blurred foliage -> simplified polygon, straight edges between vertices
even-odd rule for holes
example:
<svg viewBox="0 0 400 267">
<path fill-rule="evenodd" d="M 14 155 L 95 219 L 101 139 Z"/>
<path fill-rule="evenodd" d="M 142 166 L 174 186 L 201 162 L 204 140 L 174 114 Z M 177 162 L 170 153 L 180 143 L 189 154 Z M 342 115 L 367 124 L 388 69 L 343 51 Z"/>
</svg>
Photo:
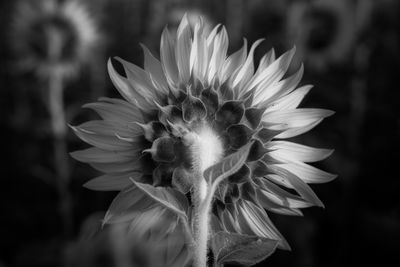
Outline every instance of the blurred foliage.
<svg viewBox="0 0 400 267">
<path fill-rule="evenodd" d="M 297 218 L 271 215 L 272 219 L 291 244 L 292 252 L 278 251 L 259 266 L 355 266 L 395 261 L 400 239 L 400 202 L 397 196 L 400 189 L 400 182 L 396 174 L 400 150 L 400 118 L 398 101 L 400 94 L 397 88 L 397 78 L 400 71 L 399 2 L 395 0 L 322 0 L 318 1 L 272 0 L 226 0 L 218 1 L 150 0 L 85 0 L 96 17 L 105 39 L 104 48 L 99 51 L 93 64 L 81 70 L 77 78 L 67 84 L 64 96 L 68 123 L 75 124 L 95 115 L 79 108 L 82 104 L 96 100 L 100 95 L 117 96 L 105 72 L 107 57 L 118 55 L 141 66 L 143 58 L 139 44 L 143 42 L 154 51 L 158 51 L 160 34 L 165 24 L 175 28 L 181 16 L 187 10 L 206 15 L 212 22 L 226 25 L 230 38 L 230 51 L 240 47 L 244 35 L 251 43 L 260 38 L 266 38 L 256 53 L 257 59 L 273 46 L 279 54 L 295 45 L 298 51 L 293 70 L 302 62 L 306 63 L 303 83 L 316 85 L 302 106 L 328 108 L 336 111 L 336 115 L 327 120 L 310 133 L 300 137 L 302 143 L 314 146 L 335 148 L 335 154 L 319 165 L 328 171 L 339 174 L 339 178 L 330 184 L 313 187 L 326 205 L 325 211 L 316 208 L 305 210 L 305 217 Z M 80 185 L 96 175 L 93 170 L 72 160 L 68 162 L 73 178 L 68 188 L 73 200 L 73 234 L 65 238 L 61 230 L 63 223 L 58 211 L 58 196 L 55 187 L 49 118 L 43 98 L 44 83 L 31 72 L 20 73 L 16 67 L 17 56 L 12 49 L 10 24 L 18 1 L 0 1 L 0 99 L 3 158 L 2 163 L 0 250 L 0 266 L 62 266 L 73 242 L 77 242 L 80 226 L 91 213 L 105 210 L 114 194 L 90 192 Z M 69 152 L 81 148 L 83 144 L 69 132 L 67 139 Z"/>
</svg>

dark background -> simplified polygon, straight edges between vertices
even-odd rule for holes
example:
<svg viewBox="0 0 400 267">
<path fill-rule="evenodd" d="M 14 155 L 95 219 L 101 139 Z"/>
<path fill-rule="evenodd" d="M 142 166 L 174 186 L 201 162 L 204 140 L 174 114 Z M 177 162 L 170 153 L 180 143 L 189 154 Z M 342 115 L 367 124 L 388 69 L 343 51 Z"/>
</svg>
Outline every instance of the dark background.
<svg viewBox="0 0 400 267">
<path fill-rule="evenodd" d="M 336 149 L 332 156 L 318 165 L 323 169 L 338 174 L 338 178 L 331 183 L 312 186 L 325 205 L 325 209 L 311 208 L 304 211 L 305 217 L 270 216 L 291 245 L 293 252 L 278 251 L 258 266 L 397 266 L 400 236 L 400 177 L 398 173 L 400 150 L 399 143 L 400 129 L 398 77 L 400 73 L 399 0 L 341 0 L 299 1 L 224 0 L 220 1 L 149 0 L 79 1 L 86 6 L 97 22 L 102 38 L 90 63 L 76 76 L 65 83 L 65 103 L 68 123 L 75 124 L 94 117 L 93 113 L 79 107 L 85 103 L 95 101 L 100 95 L 117 96 L 106 74 L 106 62 L 108 57 L 117 55 L 142 67 L 143 58 L 139 42 L 143 43 L 158 54 L 160 33 L 167 22 L 174 29 L 185 11 L 204 14 L 211 22 L 226 25 L 230 39 L 230 52 L 234 51 L 241 46 L 243 36 L 251 43 L 260 38 L 267 38 L 256 52 L 256 61 L 273 46 L 278 55 L 296 45 L 298 52 L 291 71 L 301 62 L 305 62 L 305 75 L 301 84 L 315 84 L 314 88 L 303 103 L 303 107 L 318 107 L 332 109 L 337 113 L 297 140 L 305 144 Z M 46 100 L 43 96 L 47 83 L 31 72 L 21 72 L 15 66 L 20 56 L 13 48 L 18 41 L 10 37 L 16 29 L 10 24 L 20 1 L 0 1 L 0 101 L 1 149 L 2 153 L 0 191 L 0 266 L 62 266 L 63 260 L 79 238 L 83 224 L 90 215 L 105 211 L 115 193 L 93 192 L 80 186 L 97 173 L 88 166 L 69 159 L 70 181 L 68 187 L 71 225 L 67 227 L 59 212 L 60 197 L 55 185 L 56 173 L 54 162 L 52 137 Z M 68 152 L 86 147 L 69 131 L 67 137 Z"/>
</svg>

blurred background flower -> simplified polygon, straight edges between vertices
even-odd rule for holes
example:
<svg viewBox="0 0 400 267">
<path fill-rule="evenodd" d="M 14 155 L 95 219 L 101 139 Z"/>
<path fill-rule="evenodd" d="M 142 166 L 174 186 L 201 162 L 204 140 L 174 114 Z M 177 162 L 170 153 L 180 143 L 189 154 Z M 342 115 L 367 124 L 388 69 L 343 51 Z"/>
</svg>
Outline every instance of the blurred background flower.
<svg viewBox="0 0 400 267">
<path fill-rule="evenodd" d="M 321 0 L 317 1 L 312 1 L 308 2 L 304 1 L 295 2 L 290 5 L 287 17 L 287 24 L 288 42 L 296 44 L 299 50 L 299 61 L 305 61 L 308 67 L 312 67 L 316 70 L 325 70 L 328 64 L 342 62 L 348 59 L 351 49 L 354 44 L 356 27 L 355 20 L 353 3 L 346 0 Z"/>
<path fill-rule="evenodd" d="M 100 37 L 95 20 L 82 2 L 74 0 L 63 1 L 53 0 L 19 0 L 15 8 L 16 10 L 12 17 L 10 33 L 11 37 L 10 43 L 18 59 L 17 65 L 19 69 L 29 71 L 35 71 L 39 76 L 46 77 L 52 73 L 57 72 L 66 77 L 76 75 L 83 64 L 88 62 L 91 56 L 95 55 L 96 49 L 99 45 Z"/>
<path fill-rule="evenodd" d="M 16 72 L 30 72 L 35 76 L 42 87 L 40 91 L 42 100 L 49 113 L 49 127 L 52 134 L 52 144 L 53 152 L 52 169 L 50 173 L 51 177 L 46 177 L 47 181 L 56 188 L 58 194 L 59 210 L 62 220 L 61 230 L 68 239 L 72 232 L 73 211 L 71 195 L 69 190 L 70 170 L 67 148 L 66 136 L 67 132 L 66 121 L 66 108 L 64 104 L 64 91 L 66 82 L 74 78 L 80 73 L 80 69 L 87 65 L 100 53 L 101 42 L 95 19 L 88 11 L 89 7 L 81 2 L 73 0 L 60 1 L 56 0 L 42 0 L 38 1 L 26 0 L 17 1 L 10 22 L 9 34 L 10 38 L 9 44 L 16 61 Z M 27 108 L 19 105 L 20 109 Z"/>
<path fill-rule="evenodd" d="M 67 121 L 75 125 L 92 118 L 92 113 L 81 113 L 80 106 L 84 103 L 96 101 L 100 95 L 117 96 L 105 74 L 107 57 L 118 55 L 141 66 L 142 58 L 140 42 L 146 44 L 154 54 L 158 56 L 159 36 L 165 24 L 172 23 L 175 10 L 195 10 L 205 15 L 213 23 L 225 23 L 231 38 L 229 53 L 238 49 L 242 43 L 242 36 L 248 37 L 249 44 L 260 38 L 266 38 L 259 51 L 268 51 L 273 45 L 278 55 L 294 45 L 303 55 L 297 62 L 305 61 L 304 84 L 311 83 L 316 86 L 305 100 L 304 106 L 325 107 L 336 111 L 336 115 L 315 130 L 294 140 L 315 147 L 335 147 L 334 155 L 318 166 L 328 171 L 337 172 L 340 176 L 328 186 L 314 186 L 315 190 L 327 208 L 305 210 L 305 217 L 288 218 L 284 216 L 270 216 L 272 220 L 295 250 L 291 252 L 278 251 L 264 263 L 256 266 L 333 266 L 384 265 L 398 261 L 396 254 L 400 237 L 400 203 L 397 197 L 400 183 L 396 176 L 400 147 L 400 115 L 398 101 L 400 93 L 397 89 L 397 77 L 400 70 L 399 1 L 393 0 L 367 1 L 362 0 L 320 1 L 294 0 L 276 1 L 246 0 L 199 1 L 195 0 L 83 0 L 76 3 L 87 5 L 95 17 L 104 36 L 100 51 L 96 51 L 97 41 L 89 53 L 96 60 L 77 71 L 65 86 L 64 99 Z M 13 44 L 14 14 L 18 14 L 19 1 L 0 1 L 0 96 L 2 117 L 0 121 L 2 132 L 1 145 L 3 149 L 1 198 L 2 216 L 0 231 L 0 262 L 5 266 L 62 266 L 63 260 L 62 253 L 70 242 L 78 239 L 80 225 L 88 215 L 105 209 L 113 197 L 113 193 L 95 193 L 82 188 L 80 184 L 99 174 L 80 163 L 69 164 L 71 178 L 69 188 L 73 206 L 72 233 L 65 241 L 60 226 L 64 223 L 59 213 L 57 192 L 51 181 L 54 177 L 52 138 L 42 94 L 47 86 L 28 63 L 29 68 L 16 68 L 22 54 L 16 53 L 19 44 Z M 68 131 L 66 142 L 69 151 L 84 148 Z M 44 59 L 41 42 L 33 60 Z M 44 31 L 36 31 L 36 35 L 28 40 L 43 40 Z M 20 24 L 32 17 L 23 14 Z M 65 5 L 66 1 L 57 1 L 57 5 Z M 256 52 L 255 57 L 259 60 L 262 55 Z"/>
</svg>

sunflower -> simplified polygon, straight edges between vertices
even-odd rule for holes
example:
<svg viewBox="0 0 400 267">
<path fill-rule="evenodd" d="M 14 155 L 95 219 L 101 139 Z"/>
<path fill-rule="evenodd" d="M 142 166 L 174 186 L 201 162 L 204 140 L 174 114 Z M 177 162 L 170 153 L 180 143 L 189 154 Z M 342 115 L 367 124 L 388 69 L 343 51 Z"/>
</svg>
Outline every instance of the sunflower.
<svg viewBox="0 0 400 267">
<path fill-rule="evenodd" d="M 174 39 L 166 27 L 161 36 L 160 62 L 144 45 L 144 69 L 119 58 L 115 58 L 124 68 L 126 77 L 119 74 L 109 59 L 108 69 L 112 82 L 124 99 L 102 98 L 97 102 L 84 106 L 97 112 L 102 119 L 87 122 L 72 128 L 78 137 L 94 147 L 71 153 L 75 159 L 89 164 L 104 174 L 87 182 L 86 187 L 95 190 L 112 190 L 121 191 L 113 201 L 104 219 L 104 224 L 132 221 L 138 213 L 146 212 L 160 206 L 177 216 L 179 223 L 193 242 L 193 266 L 206 266 L 207 246 L 208 240 L 218 265 L 228 262 L 253 264 L 266 258 L 276 247 L 289 250 L 289 245 L 270 220 L 266 211 L 289 215 L 301 215 L 301 208 L 323 205 L 307 183 L 323 183 L 334 179 L 335 175 L 322 171 L 308 164 L 328 157 L 333 150 L 309 147 L 284 140 L 307 132 L 333 113 L 329 110 L 310 108 L 296 108 L 312 87 L 307 85 L 296 89 L 303 75 L 303 67 L 289 77 L 284 77 L 295 51 L 295 47 L 276 59 L 274 50 L 269 51 L 260 61 L 257 70 L 254 65 L 253 56 L 255 50 L 262 40 L 255 41 L 248 52 L 246 39 L 241 49 L 227 57 L 228 37 L 225 27 L 218 25 L 209 32 L 205 28 L 201 17 L 192 28 L 184 15 Z M 236 245 L 240 246 L 247 256 L 237 253 Z"/>
<path fill-rule="evenodd" d="M 80 66 L 89 60 L 96 43 L 100 41 L 100 35 L 97 28 L 95 19 L 89 12 L 86 6 L 79 1 L 73 0 L 60 1 L 54 0 L 20 0 L 16 6 L 16 11 L 13 17 L 11 35 L 12 47 L 20 59 L 19 67 L 26 70 L 34 70 L 39 75 L 47 77 L 49 73 L 56 72 L 68 77 L 77 74 Z"/>
</svg>

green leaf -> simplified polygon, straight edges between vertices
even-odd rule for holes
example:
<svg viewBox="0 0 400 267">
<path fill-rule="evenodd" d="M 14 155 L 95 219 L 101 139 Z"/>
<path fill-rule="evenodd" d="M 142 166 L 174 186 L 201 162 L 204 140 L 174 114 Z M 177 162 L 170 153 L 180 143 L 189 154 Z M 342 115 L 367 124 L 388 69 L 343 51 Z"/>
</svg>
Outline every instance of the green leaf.
<svg viewBox="0 0 400 267">
<path fill-rule="evenodd" d="M 255 236 L 243 235 L 235 233 L 219 232 L 212 237 L 212 249 L 218 264 L 236 263 L 241 264 L 246 266 L 253 265 L 267 258 L 274 252 L 278 245 L 278 241 L 261 237 Z"/>
<path fill-rule="evenodd" d="M 185 218 L 187 218 L 188 204 L 186 196 L 174 189 L 165 187 L 155 187 L 149 184 L 140 183 L 133 180 L 132 181 L 140 190 L 151 198 L 155 201 L 176 214 Z"/>
<path fill-rule="evenodd" d="M 242 147 L 236 152 L 226 157 L 218 163 L 206 169 L 203 174 L 207 182 L 215 187 L 224 179 L 237 172 L 243 165 L 246 161 L 251 147 L 253 143 L 252 142 Z"/>
</svg>

